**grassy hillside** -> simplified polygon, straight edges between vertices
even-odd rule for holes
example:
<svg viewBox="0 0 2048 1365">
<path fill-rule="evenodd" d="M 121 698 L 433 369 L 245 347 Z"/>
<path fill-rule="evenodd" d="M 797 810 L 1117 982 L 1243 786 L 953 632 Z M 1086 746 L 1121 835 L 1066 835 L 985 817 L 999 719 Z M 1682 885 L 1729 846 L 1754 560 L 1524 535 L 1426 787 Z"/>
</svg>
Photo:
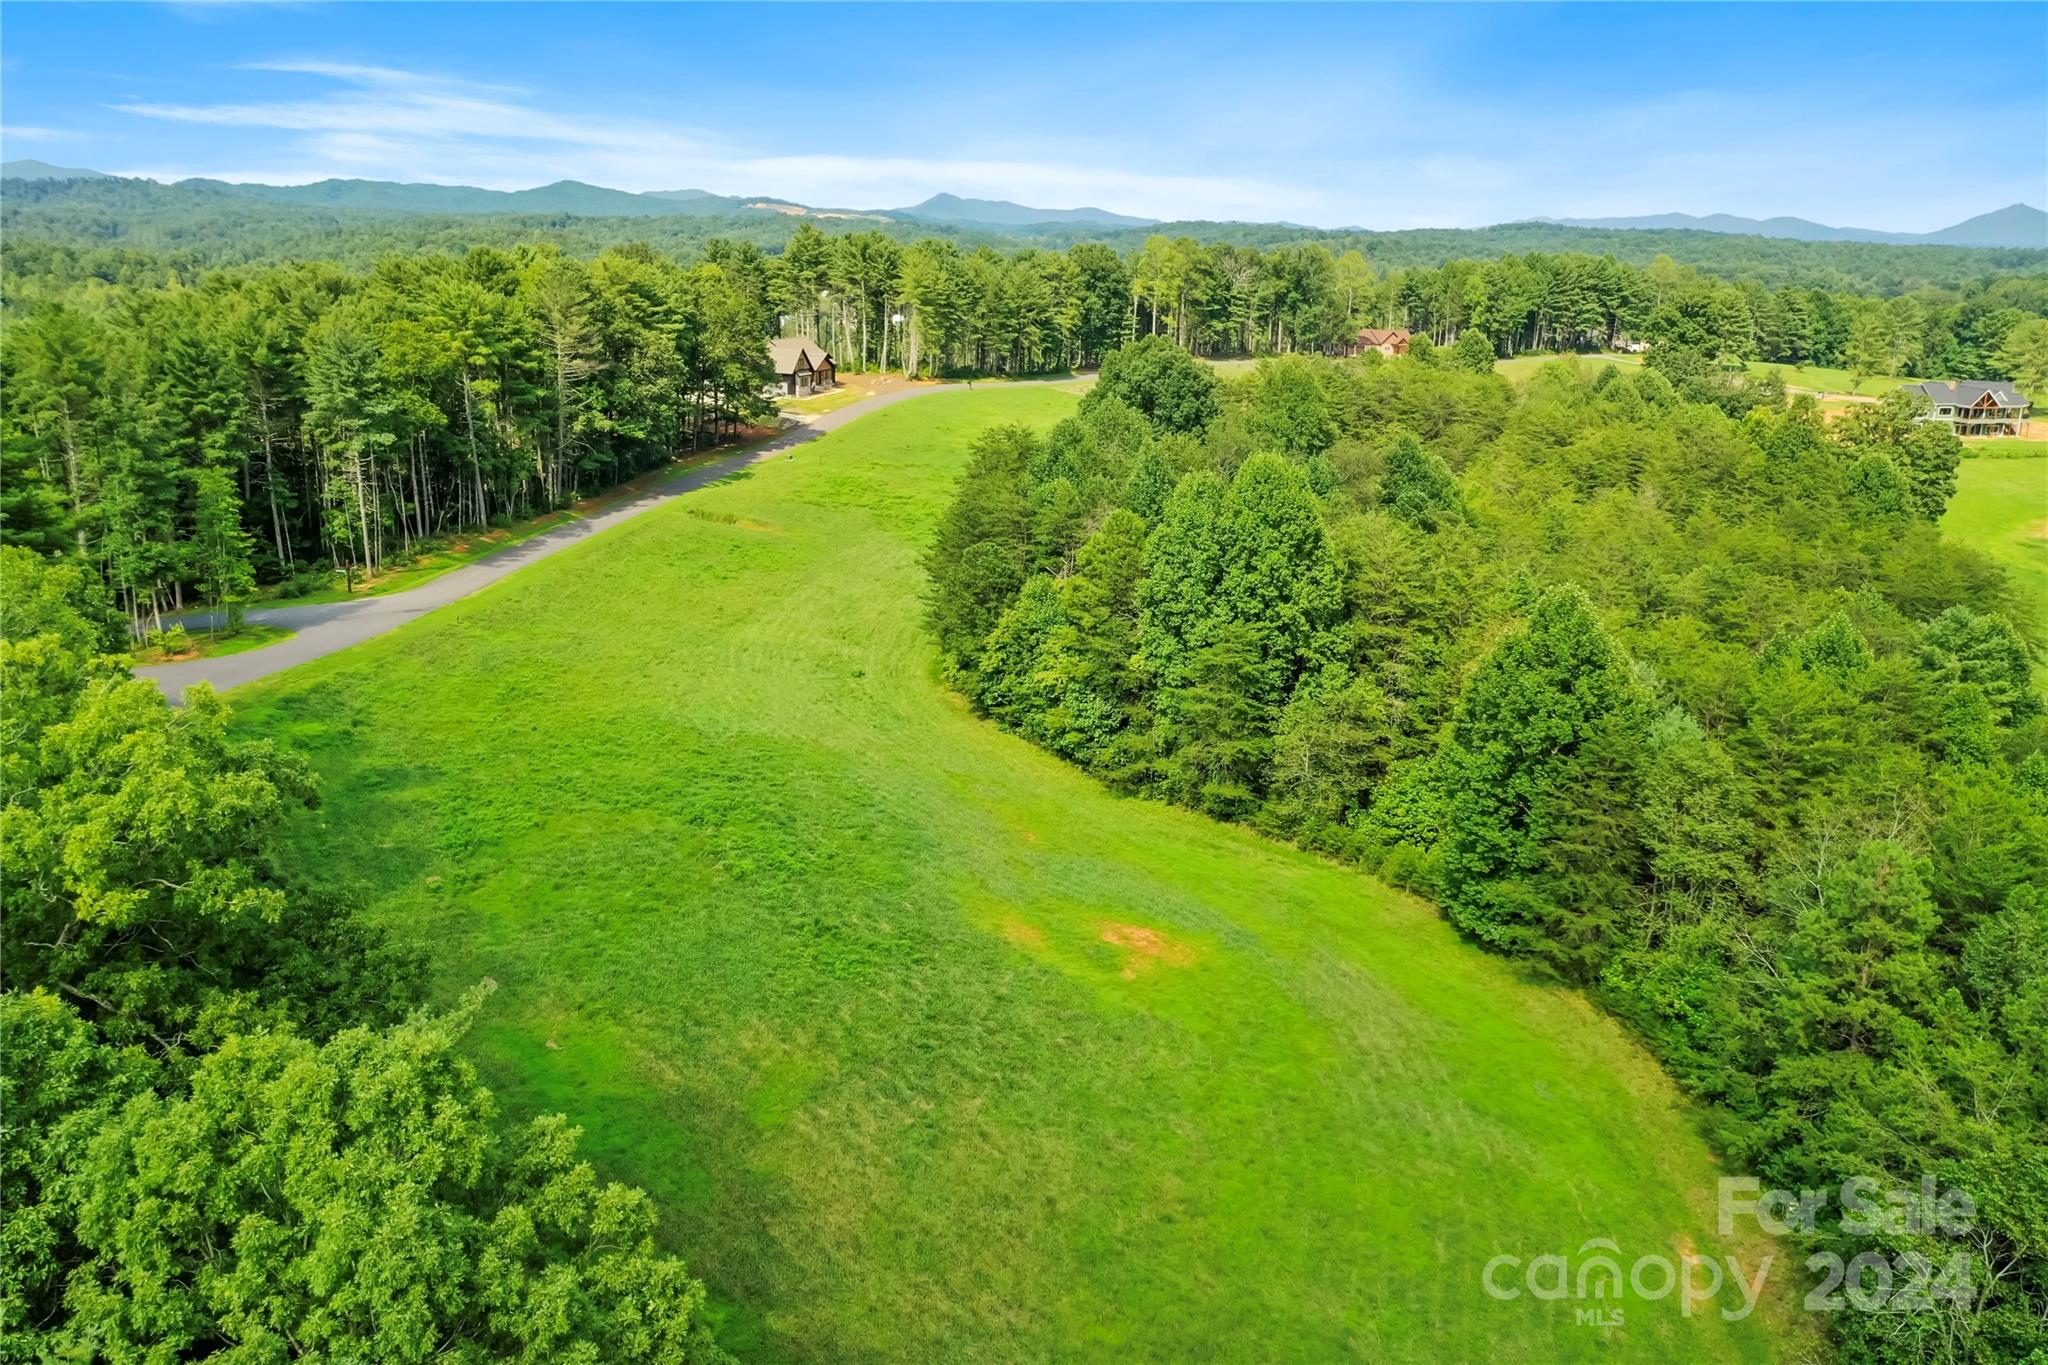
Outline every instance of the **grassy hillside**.
<svg viewBox="0 0 2048 1365">
<path fill-rule="evenodd" d="M 2031 605 L 2033 621 L 2030 634 L 2037 638 L 2048 635 L 2048 458 L 1966 458 L 1958 469 L 1958 486 L 1942 522 L 1943 534 L 1976 546 L 2008 566 L 2016 584 Z M 2048 663 L 2037 659 L 2034 672 L 2038 687 L 2048 687 Z"/>
<path fill-rule="evenodd" d="M 1881 397 L 1915 380 L 1897 376 L 1866 376 L 1859 380 L 1847 370 L 1818 366 L 1797 366 L 1750 360 L 1745 367 L 1748 373 L 1759 378 L 1775 374 L 1790 390 L 1839 395 L 1852 393 L 1865 397 Z M 1527 354 L 1496 361 L 1495 371 L 1515 382 L 1524 382 L 1545 364 L 1560 357 L 1550 354 Z M 1586 374 L 1596 374 L 1603 365 L 1611 364 L 1626 368 L 1642 365 L 1643 355 L 1604 353 L 1572 357 Z"/>
<path fill-rule="evenodd" d="M 1778 1355 L 1764 1325 L 1630 1298 L 1623 1330 L 1575 1326 L 1572 1303 L 1488 1298 L 1479 1276 L 1492 1255 L 1572 1255 L 1598 1237 L 1635 1256 L 1736 1251 L 1714 1235 L 1713 1164 L 1669 1082 L 1608 1019 L 1455 938 L 1431 909 L 1359 875 L 1184 812 L 1110 796 L 1065 764 L 979 721 L 930 677 L 916 558 L 976 431 L 996 419 L 1050 423 L 1074 400 L 1049 389 L 942 394 L 897 407 L 536 566 L 485 594 L 240 695 L 241 727 L 309 752 L 323 775 L 325 806 L 295 831 L 293 856 L 311 876 L 355 885 L 381 919 L 430 951 L 443 997 L 488 974 L 502 984 L 472 1045 L 511 1107 L 566 1109 L 610 1173 L 647 1185 L 670 1213 L 668 1232 L 718 1296 L 727 1344 L 755 1360 L 1011 1359 L 1762 1360 Z"/>
</svg>

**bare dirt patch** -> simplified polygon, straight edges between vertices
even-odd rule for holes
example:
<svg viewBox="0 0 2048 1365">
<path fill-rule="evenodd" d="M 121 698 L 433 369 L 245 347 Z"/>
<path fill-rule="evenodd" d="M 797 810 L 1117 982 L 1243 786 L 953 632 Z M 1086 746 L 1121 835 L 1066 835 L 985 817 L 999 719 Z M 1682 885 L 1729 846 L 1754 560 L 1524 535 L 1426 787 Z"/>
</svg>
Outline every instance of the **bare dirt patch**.
<svg viewBox="0 0 2048 1365">
<path fill-rule="evenodd" d="M 1975 441 L 2017 440 L 2048 442 L 2048 421 L 2035 420 L 2023 423 L 2019 431 L 2012 435 L 2001 437 L 1963 437 L 1966 448 Z"/>
<path fill-rule="evenodd" d="M 1134 925 L 1106 922 L 1101 927 L 1100 940 L 1125 950 L 1125 959 L 1120 975 L 1127 980 L 1134 980 L 1162 963 L 1169 966 L 1186 967 L 1194 961 L 1194 952 L 1188 945 L 1176 942 L 1156 930 Z"/>
<path fill-rule="evenodd" d="M 1042 950 L 1045 945 L 1045 937 L 1041 928 L 1013 917 L 1004 920 L 1001 926 L 1002 936 L 1014 945 L 1030 950 Z"/>
</svg>

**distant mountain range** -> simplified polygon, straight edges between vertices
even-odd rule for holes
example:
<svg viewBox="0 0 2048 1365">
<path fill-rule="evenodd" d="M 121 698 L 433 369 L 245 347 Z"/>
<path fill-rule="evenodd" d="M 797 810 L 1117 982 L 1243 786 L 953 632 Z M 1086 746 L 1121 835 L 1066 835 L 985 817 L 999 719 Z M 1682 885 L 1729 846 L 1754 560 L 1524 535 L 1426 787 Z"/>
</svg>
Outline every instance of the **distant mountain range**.
<svg viewBox="0 0 2048 1365">
<path fill-rule="evenodd" d="M 1142 227 L 1157 221 L 1088 208 L 1042 209 L 1006 201 L 967 199 L 942 193 L 908 209 L 881 210 L 821 208 L 771 196 L 729 196 L 694 188 L 636 193 L 567 180 L 527 190 L 505 191 L 473 187 L 336 178 L 302 185 L 276 185 L 193 178 L 176 184 L 273 202 L 398 214 L 555 214 L 585 216 L 722 216 L 770 213 L 784 216 L 885 221 L 917 221 L 967 226 L 1016 228 L 1042 224 L 1084 224 L 1111 227 Z M 48 180 L 109 178 L 99 171 L 57 166 L 33 159 L 0 162 L 0 179 Z"/>
<path fill-rule="evenodd" d="M 696 201 L 678 201 L 566 181 L 520 191 L 502 191 L 463 186 L 337 179 L 287 186 L 194 179 L 176 183 L 271 202 L 404 214 L 562 214 L 596 216 L 644 216 L 725 212 L 724 208 L 696 208 Z"/>
<path fill-rule="evenodd" d="M 999 227 L 1019 227 L 1042 223 L 1089 224 L 1113 227 L 1143 227 L 1155 225 L 1159 220 L 1123 215 L 1092 207 L 1058 210 L 1039 209 L 1004 201 L 964 198 L 941 192 L 913 207 L 891 210 L 892 215 L 926 221 Z"/>
<path fill-rule="evenodd" d="M 1676 213 L 1636 217 L 1578 218 L 1540 218 L 1535 221 L 1577 228 L 1691 230 L 1815 241 L 1858 241 L 1894 244 L 1920 244 L 2012 248 L 2048 248 L 2048 212 L 2017 203 L 1934 232 L 1918 234 L 1889 232 L 1851 227 L 1834 227 L 1794 217 L 1775 217 L 1762 220 L 1723 214 L 1700 216 Z"/>
<path fill-rule="evenodd" d="M 567 180 L 527 190 L 505 191 L 474 187 L 334 178 L 305 185 L 274 185 L 191 178 L 177 185 L 272 202 L 341 210 L 424 215 L 529 214 L 592 217 L 729 217 L 761 214 L 820 219 L 928 223 L 993 230 L 1015 230 L 1041 226 L 1143 228 L 1159 221 L 1092 207 L 1054 209 L 940 193 L 912 207 L 876 210 L 821 208 L 771 196 L 729 196 L 696 189 L 636 193 Z M 1856 241 L 2005 248 L 2048 248 L 2048 212 L 2016 203 L 1933 233 L 1915 234 L 1835 227 L 1791 217 L 1755 219 L 1719 214 L 1700 217 L 1676 213 L 1640 217 L 1536 219 L 1531 221 L 1565 227 L 1631 230 L 1686 230 L 1815 241 Z M 32 159 L 0 162 L 0 180 L 108 179 L 99 171 L 58 166 Z"/>
<path fill-rule="evenodd" d="M 90 169 L 62 167 L 34 159 L 20 159 L 0 163 L 0 178 L 41 179 L 100 179 L 109 178 L 105 173 Z"/>
</svg>

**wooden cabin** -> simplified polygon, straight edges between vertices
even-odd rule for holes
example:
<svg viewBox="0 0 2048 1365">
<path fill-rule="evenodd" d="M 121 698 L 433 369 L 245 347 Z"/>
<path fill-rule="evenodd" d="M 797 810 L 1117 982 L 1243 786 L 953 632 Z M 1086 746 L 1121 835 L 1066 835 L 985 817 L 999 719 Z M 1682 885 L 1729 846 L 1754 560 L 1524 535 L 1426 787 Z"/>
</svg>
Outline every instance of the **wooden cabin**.
<svg viewBox="0 0 2048 1365">
<path fill-rule="evenodd" d="M 769 342 L 770 358 L 777 377 L 777 391 L 784 396 L 802 396 L 836 387 L 836 366 L 828 351 L 814 341 L 796 337 L 781 337 Z"/>
</svg>

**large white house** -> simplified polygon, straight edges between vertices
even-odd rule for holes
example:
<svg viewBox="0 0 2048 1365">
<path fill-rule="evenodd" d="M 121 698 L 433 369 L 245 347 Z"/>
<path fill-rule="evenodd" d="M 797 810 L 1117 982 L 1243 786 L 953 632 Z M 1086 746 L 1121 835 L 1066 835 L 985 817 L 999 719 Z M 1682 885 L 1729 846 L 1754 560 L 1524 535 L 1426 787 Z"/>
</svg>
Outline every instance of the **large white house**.
<svg viewBox="0 0 2048 1365">
<path fill-rule="evenodd" d="M 2030 399 L 2007 382 L 1936 380 L 1905 386 L 1907 391 L 1924 394 L 1934 406 L 1928 420 L 1945 422 L 1960 436 L 2015 436 L 2023 434 L 2030 406 Z"/>
</svg>

